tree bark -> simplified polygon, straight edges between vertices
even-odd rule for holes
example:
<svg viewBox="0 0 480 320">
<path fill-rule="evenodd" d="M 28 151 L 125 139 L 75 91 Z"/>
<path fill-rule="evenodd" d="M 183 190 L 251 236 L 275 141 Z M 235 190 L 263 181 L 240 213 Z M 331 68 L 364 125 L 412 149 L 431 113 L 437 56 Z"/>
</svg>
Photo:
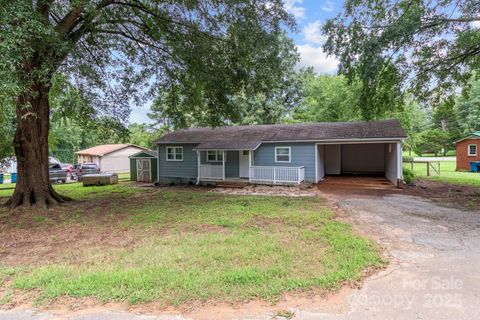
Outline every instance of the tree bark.
<svg viewBox="0 0 480 320">
<path fill-rule="evenodd" d="M 49 172 L 48 167 L 49 163 L 48 148 L 49 115 L 50 109 L 48 97 L 50 86 L 42 83 L 33 85 L 31 89 L 33 93 L 27 93 L 20 95 L 17 99 L 16 114 L 17 124 L 16 131 L 13 143 L 17 161 L 17 181 L 13 196 L 7 201 L 6 205 L 12 208 L 20 206 L 45 208 L 65 201 L 67 198 L 59 195 L 52 187 L 49 181 Z"/>
</svg>

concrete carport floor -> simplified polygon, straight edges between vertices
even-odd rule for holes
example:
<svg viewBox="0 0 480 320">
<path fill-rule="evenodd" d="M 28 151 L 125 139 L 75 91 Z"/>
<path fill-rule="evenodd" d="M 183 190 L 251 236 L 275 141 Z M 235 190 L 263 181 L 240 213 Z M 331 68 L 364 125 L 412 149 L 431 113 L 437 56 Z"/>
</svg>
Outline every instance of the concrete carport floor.
<svg viewBox="0 0 480 320">
<path fill-rule="evenodd" d="M 390 194 L 397 194 L 402 192 L 402 190 L 393 185 L 389 180 L 382 176 L 366 175 L 341 175 L 337 176 L 327 176 L 317 184 L 318 190 L 322 193 L 324 197 L 334 200 L 338 200 L 338 196 L 345 197 L 348 195 L 357 197 L 364 196 L 378 196 Z"/>
</svg>

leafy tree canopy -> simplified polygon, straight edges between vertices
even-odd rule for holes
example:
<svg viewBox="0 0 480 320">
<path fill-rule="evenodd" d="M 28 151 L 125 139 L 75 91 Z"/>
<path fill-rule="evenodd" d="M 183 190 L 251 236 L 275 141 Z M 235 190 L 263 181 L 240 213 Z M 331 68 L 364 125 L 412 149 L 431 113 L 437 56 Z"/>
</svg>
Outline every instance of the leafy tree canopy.
<svg viewBox="0 0 480 320">
<path fill-rule="evenodd" d="M 480 131 L 480 78 L 472 77 L 469 82 L 462 95 L 458 96 L 455 103 L 456 109 L 458 113 L 458 118 L 461 129 L 463 135 L 468 135 L 473 132 Z"/>
<path fill-rule="evenodd" d="M 443 147 L 447 149 L 454 149 L 454 145 L 453 142 L 458 139 L 461 135 L 461 131 L 458 120 L 457 110 L 455 109 L 454 98 L 442 102 L 434 108 L 432 119 L 432 128 L 438 128 L 446 132 L 449 136 L 449 143 Z"/>
<path fill-rule="evenodd" d="M 141 124 L 133 123 L 128 127 L 130 134 L 129 138 L 129 142 L 136 145 L 148 148 L 154 148 L 155 146 L 153 142 L 160 136 L 157 131 L 152 129 L 149 125 L 145 124 Z"/>
<path fill-rule="evenodd" d="M 416 154 L 420 155 L 427 153 L 434 153 L 436 157 L 441 151 L 444 146 L 449 143 L 450 137 L 448 133 L 438 128 L 433 129 L 429 129 L 420 133 L 417 138 L 416 142 L 413 149 Z"/>
<path fill-rule="evenodd" d="M 235 113 L 229 116 L 210 107 L 214 102 L 209 91 L 201 88 L 194 89 L 197 85 L 195 79 L 190 79 L 186 82 L 177 84 L 159 92 L 151 108 L 150 118 L 158 124 L 176 128 L 196 126 L 207 126 L 212 124 L 212 118 L 215 118 L 219 125 L 234 124 L 262 124 L 277 123 L 300 102 L 302 95 L 302 89 L 299 75 L 293 70 L 298 58 L 292 41 L 283 33 L 273 35 L 278 39 L 269 42 L 276 45 L 264 49 L 265 52 L 257 51 L 261 48 L 251 48 L 258 52 L 254 55 L 265 62 L 266 66 L 261 66 L 255 72 L 255 81 L 245 83 L 243 87 L 228 97 L 228 101 L 218 105 L 214 108 L 229 106 Z M 273 68 L 266 65 L 273 62 Z"/>
<path fill-rule="evenodd" d="M 221 125 L 227 120 L 237 121 L 241 113 L 231 99 L 238 93 L 245 93 L 249 96 L 274 88 L 284 67 L 282 57 L 284 46 L 281 40 L 284 28 L 294 27 L 294 19 L 284 11 L 282 0 L 234 0 L 228 1 L 206 0 L 166 1 L 154 0 L 46 0 L 12 1 L 2 0 L 0 4 L 0 110 L 16 106 L 16 130 L 13 141 L 14 149 L 17 156 L 19 178 L 13 195 L 7 203 L 11 207 L 30 205 L 45 207 L 66 200 L 50 186 L 48 168 L 48 145 L 50 109 L 49 95 L 56 73 L 61 73 L 98 112 L 105 125 L 119 129 L 116 123 L 102 116 L 110 116 L 114 119 L 126 119 L 131 105 L 138 105 L 164 92 L 171 98 L 178 92 L 187 99 L 185 104 L 193 114 L 202 113 L 211 125 Z M 167 105 L 175 110 L 170 114 L 178 114 L 185 110 L 178 109 L 179 103 Z"/>
<path fill-rule="evenodd" d="M 0 97 L 15 99 L 19 93 L 28 92 L 35 96 L 33 84 L 40 82 L 49 84 L 55 71 L 60 70 L 67 78 L 96 108 L 122 119 L 127 117 L 130 105 L 139 104 L 161 92 L 175 93 L 180 92 L 187 98 L 182 106 L 192 112 L 207 112 L 210 124 L 222 124 L 224 119 L 237 119 L 239 115 L 231 98 L 236 93 L 252 94 L 265 92 L 275 86 L 285 67 L 283 58 L 291 48 L 278 39 L 282 38 L 281 24 L 293 26 L 293 19 L 283 10 L 281 1 L 190 1 L 174 2 L 129 0 L 65 1 L 40 0 L 36 1 L 3 1 L 0 10 L 1 29 L 0 34 L 0 57 L 2 61 L 0 68 Z M 179 104 L 171 103 L 171 115 L 180 115 Z"/>
<path fill-rule="evenodd" d="M 480 7 L 477 0 L 434 1 L 420 0 L 402 0 L 398 1 L 386 0 L 346 0 L 343 13 L 325 24 L 324 31 L 328 38 L 324 47 L 328 54 L 335 55 L 340 61 L 339 72 L 346 75 L 351 81 L 358 79 L 362 84 L 360 103 L 364 117 L 370 119 L 386 110 L 395 108 L 401 104 L 401 91 L 409 86 L 419 98 L 428 98 L 439 101 L 448 96 L 460 85 L 464 83 L 472 70 L 478 70 L 480 66 L 480 30 L 471 23 L 480 21 Z"/>
<path fill-rule="evenodd" d="M 296 108 L 292 116 L 294 121 L 303 122 L 347 121 L 358 120 L 361 118 L 359 103 L 360 84 L 356 82 L 349 84 L 345 76 L 319 75 L 314 73 L 310 68 L 302 72 L 304 100 L 301 107 Z"/>
</svg>

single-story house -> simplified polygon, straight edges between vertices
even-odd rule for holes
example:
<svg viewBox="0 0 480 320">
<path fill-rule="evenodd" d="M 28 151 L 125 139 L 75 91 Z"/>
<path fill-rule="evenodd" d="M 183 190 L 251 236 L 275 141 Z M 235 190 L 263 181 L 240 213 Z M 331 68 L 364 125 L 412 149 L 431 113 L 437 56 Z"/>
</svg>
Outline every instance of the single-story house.
<svg viewBox="0 0 480 320">
<path fill-rule="evenodd" d="M 480 131 L 477 131 L 466 137 L 456 142 L 456 170 L 459 171 L 466 170 L 470 170 L 470 162 L 476 161 L 480 161 Z"/>
<path fill-rule="evenodd" d="M 128 172 L 130 171 L 130 165 L 129 156 L 148 149 L 131 144 L 107 144 L 103 145 L 100 145 L 76 152 L 77 156 L 77 163 L 95 163 L 99 165 L 102 172 L 109 172 L 113 173 Z"/>
<path fill-rule="evenodd" d="M 193 128 L 174 131 L 156 141 L 158 156 L 157 182 L 162 183 L 205 183 L 228 180 L 244 180 L 253 183 L 286 183 L 319 182 L 327 175 L 356 174 L 380 174 L 399 187 L 403 180 L 402 159 L 402 142 L 407 137 L 398 120 L 385 120 L 383 121 L 320 123 L 272 125 L 235 126 L 212 128 Z"/>
<path fill-rule="evenodd" d="M 150 150 L 143 150 L 130 156 L 129 155 L 130 163 L 130 181 L 147 182 L 154 182 L 157 178 L 157 167 L 158 169 L 157 161 L 158 155 L 156 151 Z"/>
</svg>

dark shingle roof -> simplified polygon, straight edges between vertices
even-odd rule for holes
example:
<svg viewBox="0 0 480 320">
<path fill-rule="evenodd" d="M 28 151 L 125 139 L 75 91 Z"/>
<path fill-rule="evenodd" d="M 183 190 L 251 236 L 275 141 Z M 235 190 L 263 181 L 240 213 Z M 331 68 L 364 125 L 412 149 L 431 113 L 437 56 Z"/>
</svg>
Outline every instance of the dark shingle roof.
<svg viewBox="0 0 480 320">
<path fill-rule="evenodd" d="M 407 137 L 398 120 L 383 120 L 381 121 L 359 122 L 332 122 L 297 124 L 269 125 L 236 126 L 212 128 L 194 128 L 178 130 L 168 134 L 156 141 L 157 144 L 188 143 L 192 143 L 199 144 L 198 149 L 255 149 L 261 142 L 284 141 L 339 140 L 387 138 L 399 139 Z"/>
</svg>

